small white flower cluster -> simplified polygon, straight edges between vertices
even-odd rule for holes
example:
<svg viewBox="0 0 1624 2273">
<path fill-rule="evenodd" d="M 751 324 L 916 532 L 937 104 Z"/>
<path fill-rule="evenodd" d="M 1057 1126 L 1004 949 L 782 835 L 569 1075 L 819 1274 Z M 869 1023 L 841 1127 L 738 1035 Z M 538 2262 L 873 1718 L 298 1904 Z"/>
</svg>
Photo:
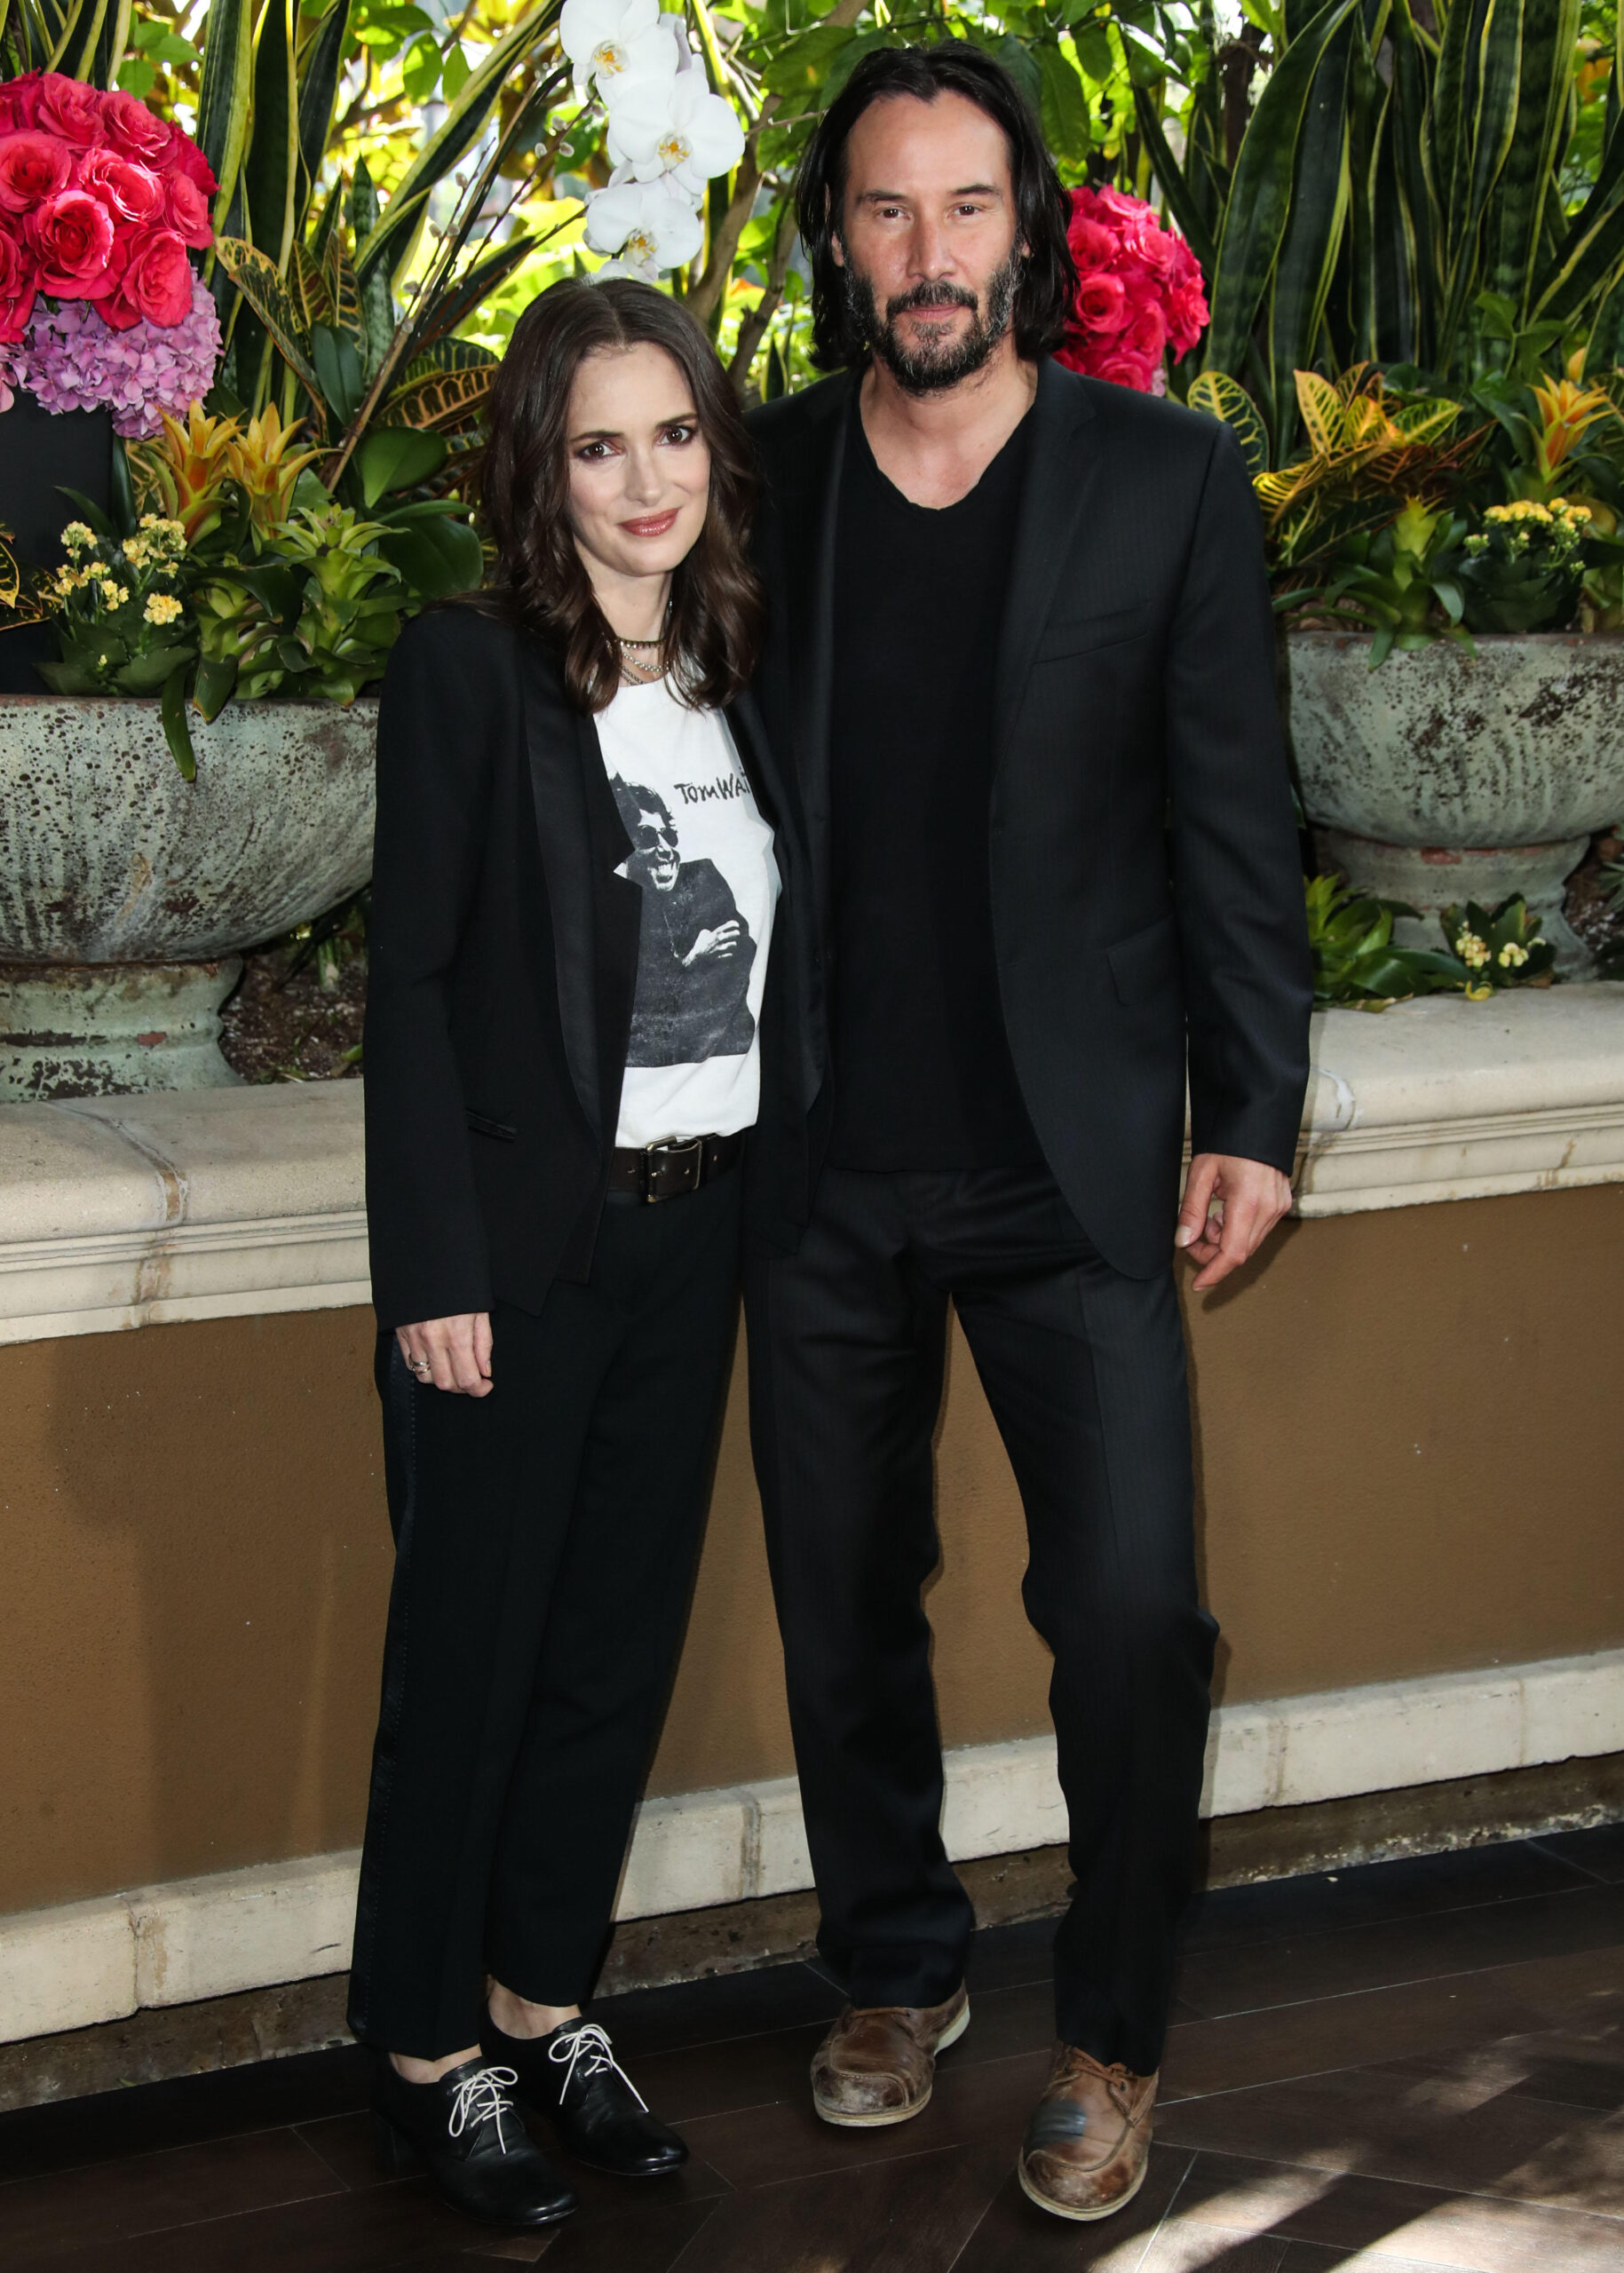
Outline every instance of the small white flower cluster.
<svg viewBox="0 0 1624 2273">
<path fill-rule="evenodd" d="M 661 272 L 684 265 L 697 254 L 704 239 L 700 213 L 708 180 L 737 166 L 744 149 L 744 133 L 733 107 L 709 91 L 680 14 L 661 12 L 658 0 L 566 0 L 560 20 L 560 42 L 574 67 L 576 97 L 584 103 L 594 92 L 607 110 L 606 147 L 614 168 L 608 186 L 586 199 L 585 242 L 593 251 L 617 257 L 615 269 L 655 280 Z"/>
</svg>

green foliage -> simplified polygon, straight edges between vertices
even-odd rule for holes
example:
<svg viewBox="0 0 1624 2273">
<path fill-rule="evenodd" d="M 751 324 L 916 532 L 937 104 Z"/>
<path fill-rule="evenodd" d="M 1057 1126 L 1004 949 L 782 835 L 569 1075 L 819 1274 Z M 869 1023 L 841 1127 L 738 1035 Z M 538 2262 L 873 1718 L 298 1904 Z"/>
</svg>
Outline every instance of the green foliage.
<svg viewBox="0 0 1624 2273">
<path fill-rule="evenodd" d="M 1586 573 L 1590 515 L 1586 508 L 1523 502 L 1489 508 L 1479 528 L 1464 539 L 1457 570 L 1468 626 L 1474 633 L 1526 633 L 1572 622 Z"/>
<path fill-rule="evenodd" d="M 1462 986 L 1461 965 L 1443 954 L 1394 945 L 1392 932 L 1395 917 L 1416 915 L 1409 906 L 1350 890 L 1337 875 L 1321 875 L 1305 881 L 1305 904 L 1313 972 L 1315 1007 L 1346 1006 L 1381 1010 L 1391 1002 Z"/>
<path fill-rule="evenodd" d="M 1462 992 L 1470 1000 L 1483 1000 L 1506 986 L 1548 982 L 1555 951 L 1539 934 L 1521 894 L 1512 895 L 1487 914 L 1475 903 L 1447 908 L 1439 919 L 1446 952 L 1399 946 L 1392 939 L 1395 918 L 1417 918 L 1414 907 L 1350 889 L 1336 875 L 1322 875 L 1305 881 L 1305 903 L 1317 1008 L 1343 1006 L 1379 1011 L 1398 1001 L 1443 992 Z"/>
<path fill-rule="evenodd" d="M 1389 525 L 1376 531 L 1357 530 L 1342 541 L 1320 603 L 1325 612 L 1374 635 L 1370 667 L 1375 669 L 1395 647 L 1406 651 L 1426 645 L 1438 636 L 1435 617 L 1441 613 L 1451 635 L 1470 646 L 1470 636 L 1462 624 L 1465 604 L 1458 578 L 1458 550 L 1467 525 L 1445 509 L 1430 510 L 1412 500 Z"/>
<path fill-rule="evenodd" d="M 1555 950 L 1538 935 L 1537 920 L 1529 915 L 1522 894 L 1513 894 L 1487 912 L 1474 902 L 1446 907 L 1439 920 L 1452 954 L 1466 974 L 1464 991 L 1470 999 L 1483 1000 L 1505 988 L 1540 980 L 1551 970 Z"/>
<path fill-rule="evenodd" d="M 1588 56 L 1577 44 L 1580 0 L 1439 0 L 1423 13 L 1408 0 L 1330 0 L 1316 11 L 1287 9 L 1269 22 L 1273 59 L 1226 183 L 1204 136 L 1188 143 L 1183 162 L 1159 150 L 1156 162 L 1172 208 L 1199 250 L 1203 230 L 1215 245 L 1207 368 L 1243 382 L 1257 400 L 1279 465 L 1289 456 L 1298 426 L 1294 374 L 1316 364 L 1334 373 L 1359 361 L 1414 366 L 1438 392 L 1462 397 L 1476 383 L 1562 340 L 1602 368 L 1615 362 L 1624 301 L 1624 135 L 1611 96 L 1600 132 L 1579 97 Z M 1586 117 L 1594 173 L 1575 178 L 1573 210 L 1558 194 L 1580 115 Z"/>
</svg>

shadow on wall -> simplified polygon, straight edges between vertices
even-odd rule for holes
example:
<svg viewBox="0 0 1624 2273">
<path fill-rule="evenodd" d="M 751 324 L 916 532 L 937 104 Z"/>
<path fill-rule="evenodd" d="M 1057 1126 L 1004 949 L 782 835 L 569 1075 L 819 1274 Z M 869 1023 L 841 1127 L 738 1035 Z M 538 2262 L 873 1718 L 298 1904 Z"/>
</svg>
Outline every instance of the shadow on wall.
<svg viewBox="0 0 1624 2273">
<path fill-rule="evenodd" d="M 370 1373 L 371 1313 L 355 1311 L 240 1319 L 30 1343 L 0 1350 L 0 1493 L 9 1578 L 0 1612 L 0 1771 L 9 1821 L 0 1849 L 0 1910 L 354 1843 L 360 1831 L 390 1562 Z"/>
</svg>

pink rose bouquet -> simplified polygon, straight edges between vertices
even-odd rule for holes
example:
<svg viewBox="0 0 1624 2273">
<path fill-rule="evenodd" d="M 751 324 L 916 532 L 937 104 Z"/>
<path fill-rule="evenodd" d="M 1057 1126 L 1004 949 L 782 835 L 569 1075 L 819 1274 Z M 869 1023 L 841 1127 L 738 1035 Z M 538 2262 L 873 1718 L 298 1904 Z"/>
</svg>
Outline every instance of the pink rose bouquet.
<svg viewBox="0 0 1624 2273">
<path fill-rule="evenodd" d="M 124 91 L 103 92 L 59 73 L 36 71 L 0 84 L 0 412 L 11 406 L 11 384 L 22 384 L 51 411 L 107 405 L 121 435 L 155 435 L 163 409 L 180 415 L 207 390 L 219 353 L 220 337 L 212 303 L 193 272 L 189 254 L 212 243 L 209 200 L 218 186 L 202 154 L 183 132 Z"/>
<path fill-rule="evenodd" d="M 1163 226 L 1151 205 L 1113 188 L 1074 187 L 1068 235 L 1080 281 L 1058 360 L 1076 371 L 1145 392 L 1165 392 L 1165 352 L 1170 347 L 1176 360 L 1195 345 L 1210 316 L 1199 265 L 1184 240 Z"/>
</svg>

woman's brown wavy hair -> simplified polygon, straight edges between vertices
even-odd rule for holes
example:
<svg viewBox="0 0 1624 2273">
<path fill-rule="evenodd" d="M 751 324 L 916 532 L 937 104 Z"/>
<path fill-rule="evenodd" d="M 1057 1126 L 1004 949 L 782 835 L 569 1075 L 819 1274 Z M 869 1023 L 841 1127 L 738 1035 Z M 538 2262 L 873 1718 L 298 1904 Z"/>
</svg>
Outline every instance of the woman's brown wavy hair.
<svg viewBox="0 0 1624 2273">
<path fill-rule="evenodd" d="M 482 603 L 537 634 L 559 655 L 568 698 L 589 714 L 606 708 L 621 683 L 620 649 L 596 599 L 574 540 L 568 504 L 568 414 L 575 373 L 588 355 L 647 344 L 664 349 L 685 374 L 710 458 L 709 505 L 700 538 L 673 576 L 668 653 L 673 678 L 683 700 L 696 709 L 724 706 L 741 691 L 754 669 L 764 630 L 764 601 L 748 550 L 757 485 L 753 449 L 733 392 L 702 329 L 677 302 L 651 286 L 629 278 L 597 284 L 566 278 L 540 294 L 521 314 L 493 382 L 478 483 L 479 515 L 497 556 Z"/>
</svg>

